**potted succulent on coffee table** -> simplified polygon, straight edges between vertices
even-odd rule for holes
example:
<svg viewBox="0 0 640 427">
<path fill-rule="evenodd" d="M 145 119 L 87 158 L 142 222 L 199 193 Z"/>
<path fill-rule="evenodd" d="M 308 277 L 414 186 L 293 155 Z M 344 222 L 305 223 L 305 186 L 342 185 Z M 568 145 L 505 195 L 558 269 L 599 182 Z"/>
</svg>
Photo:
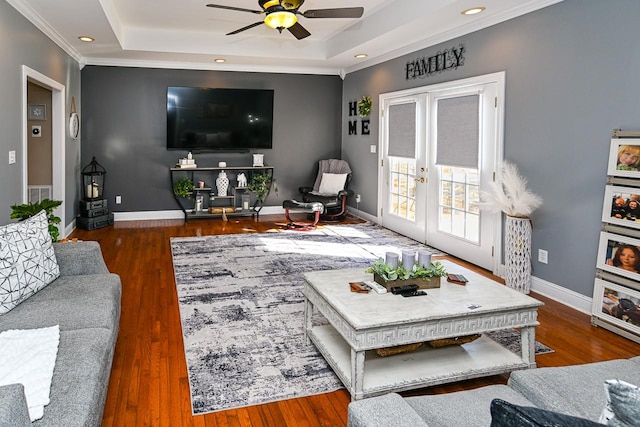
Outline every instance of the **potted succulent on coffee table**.
<svg viewBox="0 0 640 427">
<path fill-rule="evenodd" d="M 415 263 L 412 268 L 408 270 L 403 266 L 402 262 L 398 262 L 398 267 L 394 268 L 385 263 L 383 259 L 378 259 L 373 265 L 366 270 L 366 272 L 373 273 L 375 281 L 389 289 L 395 286 L 400 286 L 406 284 L 417 284 L 421 289 L 436 288 L 440 287 L 440 278 L 448 275 L 444 267 L 439 261 L 431 262 L 429 266 L 421 266 Z"/>
</svg>

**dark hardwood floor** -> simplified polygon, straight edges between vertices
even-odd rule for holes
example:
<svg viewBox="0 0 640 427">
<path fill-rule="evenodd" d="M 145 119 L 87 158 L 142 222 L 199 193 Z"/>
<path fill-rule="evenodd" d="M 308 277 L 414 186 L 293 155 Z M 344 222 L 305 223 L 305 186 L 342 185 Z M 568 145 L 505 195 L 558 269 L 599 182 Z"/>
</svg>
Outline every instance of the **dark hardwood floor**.
<svg viewBox="0 0 640 427">
<path fill-rule="evenodd" d="M 120 275 L 123 287 L 122 314 L 103 421 L 103 426 L 203 426 L 207 427 L 312 426 L 346 426 L 349 395 L 345 390 L 314 396 L 196 416 L 191 415 L 190 396 L 169 242 L 169 237 L 280 231 L 286 222 L 284 215 L 260 216 L 260 221 L 249 219 L 224 221 L 210 220 L 184 222 L 180 220 L 118 222 L 113 226 L 92 231 L 76 230 L 70 237 L 99 241 L 109 270 Z M 603 329 L 590 326 L 589 316 L 536 294 L 531 295 L 546 303 L 539 311 L 539 322 L 536 338 L 556 351 L 539 356 L 535 359 L 540 367 L 570 365 L 640 355 L 640 345 Z M 506 383 L 507 375 L 500 375 L 404 393 L 408 395 L 440 393 L 473 388 L 489 384 Z M 488 273 L 471 266 L 482 273 L 499 280 Z M 346 222 L 360 222 L 353 217 Z"/>
</svg>

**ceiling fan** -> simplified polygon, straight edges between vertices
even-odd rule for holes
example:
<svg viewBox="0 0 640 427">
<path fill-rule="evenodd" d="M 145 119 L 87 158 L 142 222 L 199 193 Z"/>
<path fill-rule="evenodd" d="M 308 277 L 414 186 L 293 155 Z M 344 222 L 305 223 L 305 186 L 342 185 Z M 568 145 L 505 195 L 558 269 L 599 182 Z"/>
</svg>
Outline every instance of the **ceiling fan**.
<svg viewBox="0 0 640 427">
<path fill-rule="evenodd" d="M 299 10 L 305 0 L 258 0 L 261 11 L 230 6 L 211 4 L 205 5 L 208 7 L 253 13 L 254 14 L 265 14 L 264 20 L 256 22 L 227 34 L 228 35 L 236 34 L 262 24 L 263 23 L 271 28 L 276 29 L 281 33 L 285 28 L 299 40 L 303 39 L 311 35 L 298 21 L 298 15 L 308 18 L 359 18 L 363 15 L 364 7 L 356 7 L 308 10 L 301 12 Z"/>
</svg>

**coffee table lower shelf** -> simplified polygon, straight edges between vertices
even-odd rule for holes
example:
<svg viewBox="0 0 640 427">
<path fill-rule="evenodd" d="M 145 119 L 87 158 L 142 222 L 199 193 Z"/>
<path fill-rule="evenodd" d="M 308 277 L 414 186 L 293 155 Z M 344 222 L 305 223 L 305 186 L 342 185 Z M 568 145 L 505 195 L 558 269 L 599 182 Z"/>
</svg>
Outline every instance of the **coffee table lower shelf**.
<svg viewBox="0 0 640 427">
<path fill-rule="evenodd" d="M 352 363 L 352 349 L 337 331 L 331 325 L 313 326 L 307 334 L 350 393 L 353 400 L 375 396 L 391 392 L 397 392 L 474 378 L 500 374 L 515 370 L 529 368 L 529 364 L 520 357 L 484 335 L 476 341 L 460 346 L 451 346 L 439 348 L 432 348 L 426 344 L 414 351 L 385 357 L 378 356 L 375 350 L 366 351 L 364 366 L 363 388 L 361 392 L 356 390 L 352 383 L 353 368 Z"/>
</svg>

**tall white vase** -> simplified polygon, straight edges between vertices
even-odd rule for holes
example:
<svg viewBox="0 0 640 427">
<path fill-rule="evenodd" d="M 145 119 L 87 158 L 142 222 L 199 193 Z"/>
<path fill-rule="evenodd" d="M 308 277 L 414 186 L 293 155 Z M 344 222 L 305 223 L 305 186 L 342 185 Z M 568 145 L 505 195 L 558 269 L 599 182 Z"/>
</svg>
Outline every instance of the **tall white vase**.
<svg viewBox="0 0 640 427">
<path fill-rule="evenodd" d="M 505 243 L 506 273 L 506 285 L 509 287 L 525 294 L 529 294 L 531 282 L 531 222 L 530 218 L 507 216 L 505 226 L 506 230 Z"/>
<path fill-rule="evenodd" d="M 229 188 L 229 180 L 224 170 L 222 170 L 219 174 L 216 180 L 216 185 L 218 192 L 218 196 L 227 196 L 228 186 Z"/>
</svg>

